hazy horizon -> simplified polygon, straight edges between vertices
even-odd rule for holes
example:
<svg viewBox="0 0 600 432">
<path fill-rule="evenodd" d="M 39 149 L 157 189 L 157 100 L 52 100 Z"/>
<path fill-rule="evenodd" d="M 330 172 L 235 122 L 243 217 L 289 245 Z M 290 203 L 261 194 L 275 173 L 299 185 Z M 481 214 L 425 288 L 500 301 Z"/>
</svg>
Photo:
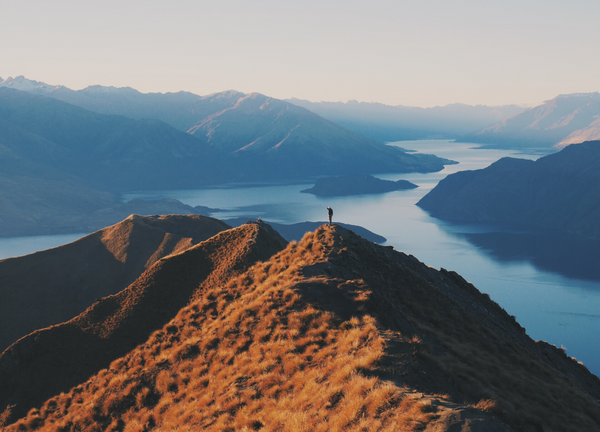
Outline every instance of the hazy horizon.
<svg viewBox="0 0 600 432">
<path fill-rule="evenodd" d="M 443 106 L 454 103 L 494 106 L 506 105 L 535 106 L 560 94 L 596 92 L 600 90 L 596 75 L 600 62 L 596 53 L 600 36 L 595 20 L 600 12 L 600 3 L 589 0 L 569 2 L 529 0 L 524 2 L 460 1 L 451 3 L 435 0 L 421 2 L 381 1 L 369 6 L 360 2 L 304 2 L 300 4 L 266 1 L 248 3 L 237 0 L 216 3 L 183 1 L 169 4 L 135 0 L 124 3 L 112 0 L 82 3 L 71 0 L 60 0 L 51 3 L 38 1 L 6 3 L 0 18 L 1 55 L 0 78 L 20 76 L 50 84 L 64 85 L 75 90 L 94 85 L 135 88 L 143 93 L 189 91 L 203 96 L 233 88 L 244 93 L 258 92 L 279 99 L 297 98 L 312 101 L 356 101 L 420 107 Z"/>
</svg>

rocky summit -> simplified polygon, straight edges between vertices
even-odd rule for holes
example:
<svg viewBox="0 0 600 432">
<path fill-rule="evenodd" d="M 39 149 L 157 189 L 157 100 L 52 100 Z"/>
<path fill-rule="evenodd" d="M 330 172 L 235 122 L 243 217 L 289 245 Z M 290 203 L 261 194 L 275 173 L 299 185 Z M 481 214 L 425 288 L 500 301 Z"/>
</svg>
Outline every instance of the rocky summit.
<svg viewBox="0 0 600 432">
<path fill-rule="evenodd" d="M 103 299 L 69 322 L 31 333 L 0 355 L 0 410 L 5 431 L 46 430 L 50 431 L 83 430 L 131 431 L 154 430 L 251 430 L 328 431 L 332 430 L 473 431 L 595 431 L 600 429 L 600 380 L 558 348 L 531 339 L 513 317 L 455 272 L 430 268 L 412 256 L 368 241 L 339 226 L 324 226 L 287 245 L 268 225 L 251 223 L 218 234 L 183 251 L 158 260 L 124 291 Z"/>
</svg>

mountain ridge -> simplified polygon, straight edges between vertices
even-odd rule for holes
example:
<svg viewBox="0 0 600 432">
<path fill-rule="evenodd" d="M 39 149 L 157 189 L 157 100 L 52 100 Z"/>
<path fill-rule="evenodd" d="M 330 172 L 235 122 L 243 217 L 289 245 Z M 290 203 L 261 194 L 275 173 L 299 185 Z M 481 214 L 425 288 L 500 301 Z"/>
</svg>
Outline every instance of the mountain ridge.
<svg viewBox="0 0 600 432">
<path fill-rule="evenodd" d="M 230 278 L 242 272 L 257 261 L 267 259 L 274 253 L 282 249 L 286 242 L 276 235 L 272 235 L 261 224 L 248 224 L 241 227 L 222 231 L 214 236 L 180 252 L 161 258 L 146 270 L 130 285 L 117 293 L 103 298 L 69 321 L 36 331 L 18 340 L 0 354 L 0 405 L 16 405 L 14 414 L 21 417 L 33 406 L 38 405 L 51 396 L 68 390 L 97 372 L 147 339 L 151 333 L 170 321 L 194 296 L 196 291 L 226 282 Z M 62 353 L 51 347 L 60 345 Z"/>
<path fill-rule="evenodd" d="M 546 149 L 561 148 L 569 144 L 600 139 L 597 120 L 600 115 L 600 92 L 580 93 L 560 95 L 536 107 L 531 108 L 522 113 L 483 129 L 465 135 L 457 141 L 481 143 L 488 147 L 505 148 L 537 148 Z"/>
<path fill-rule="evenodd" d="M 483 170 L 465 171 L 450 175 L 438 183 L 436 187 L 416 204 L 438 218 L 461 221 L 495 221 L 528 224 L 565 231 L 581 236 L 600 238 L 600 206 L 598 202 L 600 179 L 598 168 L 600 164 L 600 140 L 570 145 L 556 153 L 542 157 L 535 161 L 510 158 L 503 158 Z"/>
<path fill-rule="evenodd" d="M 66 321 L 82 312 L 97 299 L 120 291 L 132 283 L 142 272 L 164 256 L 179 252 L 213 236 L 219 232 L 231 228 L 228 224 L 216 219 L 194 215 L 144 216 L 132 215 L 121 222 L 98 231 L 66 245 L 20 257 L 0 260 L 0 276 L 3 286 L 0 292 L 0 326 L 3 330 L 0 336 L 0 353 L 18 339 L 36 330 Z"/>
<path fill-rule="evenodd" d="M 111 431 L 129 428 L 166 429 L 184 426 L 205 430 L 243 429 L 374 430 L 533 432 L 540 430 L 594 431 L 600 423 L 596 400 L 600 397 L 600 380 L 559 349 L 530 339 L 512 316 L 454 272 L 430 268 L 412 256 L 365 241 L 348 230 L 337 226 L 323 226 L 227 280 L 196 291 L 192 301 L 139 345 L 129 347 L 126 354 L 71 389 L 53 397 L 18 421 L 15 415 L 5 430 L 57 430 L 93 427 Z M 183 275 L 155 265 L 156 276 L 165 280 L 179 275 L 171 284 L 172 290 Z M 192 249 L 162 261 L 174 263 L 194 254 Z M 0 358 L 0 369 L 5 371 L 6 351 Z M 235 232 L 230 230 L 217 234 L 217 239 Z"/>
</svg>

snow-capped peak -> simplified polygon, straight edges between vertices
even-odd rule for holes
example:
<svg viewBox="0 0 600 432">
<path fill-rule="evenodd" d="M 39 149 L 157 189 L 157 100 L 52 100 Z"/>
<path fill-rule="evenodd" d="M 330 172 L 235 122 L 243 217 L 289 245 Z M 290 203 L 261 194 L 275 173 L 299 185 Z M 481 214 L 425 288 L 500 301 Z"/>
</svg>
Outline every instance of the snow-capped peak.
<svg viewBox="0 0 600 432">
<path fill-rule="evenodd" d="M 22 91 L 33 93 L 46 93 L 51 91 L 62 86 L 55 86 L 49 85 L 45 83 L 28 79 L 21 75 L 16 77 L 17 78 L 10 77 L 0 82 L 0 87 L 7 87 Z"/>
</svg>

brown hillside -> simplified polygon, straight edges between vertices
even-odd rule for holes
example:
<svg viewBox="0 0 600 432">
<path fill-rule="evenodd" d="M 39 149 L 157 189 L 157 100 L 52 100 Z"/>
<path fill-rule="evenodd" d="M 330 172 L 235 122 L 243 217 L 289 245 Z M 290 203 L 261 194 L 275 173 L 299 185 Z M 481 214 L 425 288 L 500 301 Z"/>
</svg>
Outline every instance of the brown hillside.
<svg viewBox="0 0 600 432">
<path fill-rule="evenodd" d="M 323 226 L 275 256 L 225 283 L 206 285 L 175 318 L 138 347 L 80 385 L 48 401 L 5 430 L 88 430 L 131 431 L 159 430 L 370 431 L 379 430 L 472 431 L 597 431 L 600 427 L 600 381 L 558 349 L 531 340 L 513 318 L 454 272 L 429 268 L 411 256 L 367 242 L 343 228 Z M 164 271 L 172 290 L 179 290 L 184 281 L 156 265 L 156 281 Z"/>
<path fill-rule="evenodd" d="M 248 224 L 221 233 L 178 254 L 173 254 L 159 260 L 147 270 L 132 284 L 117 294 L 105 298 L 95 303 L 80 315 L 65 323 L 34 332 L 12 345 L 0 355 L 0 406 L 16 404 L 14 414 L 21 417 L 33 406 L 39 406 L 43 401 L 84 381 L 114 360 L 126 354 L 139 344 L 147 340 L 151 332 L 160 328 L 171 319 L 199 292 L 213 286 L 223 284 L 230 278 L 245 271 L 257 261 L 266 260 L 285 247 L 286 242 L 274 232 L 272 236 L 266 228 L 258 224 Z M 124 249 L 114 243 L 115 255 L 124 259 Z M 185 223 L 180 227 L 185 231 Z"/>
<path fill-rule="evenodd" d="M 17 340 L 33 331 L 66 321 L 81 313 L 97 299 L 119 292 L 130 284 L 144 271 L 161 258 L 172 253 L 177 253 L 232 227 L 216 219 L 202 216 L 143 216 L 132 215 L 120 223 L 98 231 L 69 244 L 22 257 L 0 260 L 0 339 L 0 353 Z"/>
</svg>

